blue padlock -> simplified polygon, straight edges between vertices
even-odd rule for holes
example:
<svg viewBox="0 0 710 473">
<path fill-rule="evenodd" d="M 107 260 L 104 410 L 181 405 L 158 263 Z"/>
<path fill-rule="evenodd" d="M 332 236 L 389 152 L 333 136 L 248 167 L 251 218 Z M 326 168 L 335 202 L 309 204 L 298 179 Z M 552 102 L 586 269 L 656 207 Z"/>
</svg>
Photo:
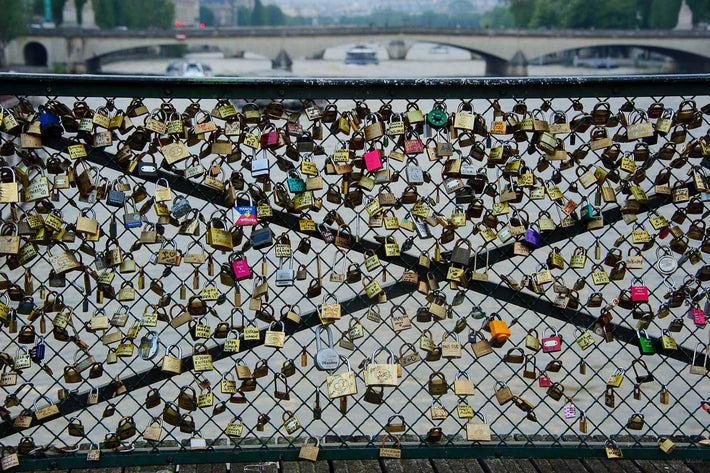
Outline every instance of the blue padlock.
<svg viewBox="0 0 710 473">
<path fill-rule="evenodd" d="M 30 351 L 31 360 L 35 363 L 39 363 L 44 359 L 45 353 L 44 337 L 42 335 L 38 340 L 35 345 Z"/>
</svg>

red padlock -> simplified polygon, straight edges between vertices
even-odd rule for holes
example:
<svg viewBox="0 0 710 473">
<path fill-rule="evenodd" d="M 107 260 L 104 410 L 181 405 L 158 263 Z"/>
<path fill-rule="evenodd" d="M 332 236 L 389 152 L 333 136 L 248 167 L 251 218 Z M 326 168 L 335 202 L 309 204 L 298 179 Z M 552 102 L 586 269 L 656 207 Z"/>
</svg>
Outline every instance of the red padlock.
<svg viewBox="0 0 710 473">
<path fill-rule="evenodd" d="M 412 131 L 405 134 L 404 147 L 406 155 L 419 154 L 423 153 L 424 147 L 422 142 L 417 133 Z M 415 136 L 412 139 L 411 135 Z"/>
<path fill-rule="evenodd" d="M 546 372 L 543 371 L 540 376 L 539 379 L 539 386 L 544 388 L 548 388 L 552 385 L 551 380 L 549 376 L 547 376 Z"/>
<path fill-rule="evenodd" d="M 632 280 L 631 293 L 631 297 L 633 302 L 648 302 L 649 298 L 648 293 L 648 289 L 644 282 L 642 278 L 635 278 Z M 640 285 L 634 284 L 640 281 Z"/>
<path fill-rule="evenodd" d="M 557 330 L 549 328 L 545 330 L 545 332 L 548 330 L 554 330 L 554 335 L 545 338 L 543 333 L 542 345 L 542 349 L 543 353 L 558 352 L 561 350 L 561 339 L 559 335 Z"/>
<path fill-rule="evenodd" d="M 260 138 L 260 145 L 262 149 L 276 148 L 278 146 L 279 138 L 279 134 L 274 125 L 269 123 L 270 130 L 262 134 Z"/>
</svg>

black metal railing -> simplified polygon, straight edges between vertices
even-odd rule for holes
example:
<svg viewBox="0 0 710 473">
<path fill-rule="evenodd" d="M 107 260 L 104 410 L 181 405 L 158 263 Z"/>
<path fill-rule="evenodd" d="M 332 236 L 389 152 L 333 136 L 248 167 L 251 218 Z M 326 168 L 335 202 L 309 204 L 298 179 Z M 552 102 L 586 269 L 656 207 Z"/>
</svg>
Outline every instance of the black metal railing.
<svg viewBox="0 0 710 473">
<path fill-rule="evenodd" d="M 659 438 L 676 443 L 675 456 L 706 457 L 708 383 L 708 334 L 699 312 L 707 312 L 708 250 L 706 178 L 710 76 L 422 80 L 206 79 L 3 75 L 0 87 L 4 100 L 1 184 L 7 305 L 11 310 L 2 328 L 5 403 L 0 431 L 8 463 L 16 450 L 21 469 L 92 466 L 87 457 L 101 448 L 99 465 L 216 461 L 200 447 L 220 452 L 220 461 L 295 459 L 306 440 L 321 439 L 320 458 L 376 458 L 387 434 L 401 438 L 403 456 L 603 456 L 605 442 L 614 440 L 628 457 L 660 457 Z M 320 305 L 338 299 L 342 317 L 330 327 L 338 354 L 349 358 L 358 393 L 329 400 L 326 377 L 314 364 Z M 363 378 L 369 358 L 382 346 L 402 361 L 396 386 L 368 390 Z M 435 358 L 419 343 L 430 332 L 434 345 L 460 338 L 461 356 Z M 260 211 L 256 227 L 233 225 L 233 203 Z M 193 346 L 204 343 L 214 366 L 201 374 L 193 370 Z M 244 327 L 259 329 L 258 340 L 241 340 L 238 354 L 224 349 L 226 341 L 243 335 Z M 256 278 L 236 279 L 231 263 L 244 257 Z M 264 377 L 237 380 L 239 366 L 266 366 Z M 22 353 L 43 344 L 44 359 L 33 353 L 29 367 L 14 369 Z M 269 330 L 285 332 L 284 348 L 263 346 Z M 162 369 L 165 354 L 181 359 L 181 375 Z M 96 220 L 101 232 L 76 231 L 81 216 Z M 631 299 L 631 286 L 648 287 L 648 305 Z M 278 255 L 288 240 L 293 256 L 293 275 Z M 495 313 L 512 332 L 506 342 L 505 329 L 483 327 Z M 223 227 L 233 251 L 208 238 Z M 554 346 L 557 331 L 561 350 L 530 350 L 536 340 Z M 467 435 L 467 423 L 491 434 L 490 441 Z M 50 403 L 58 408 L 49 418 L 32 414 Z M 284 424 L 291 413 L 302 427 L 289 434 Z M 384 295 L 367 296 L 365 284 L 375 281 Z M 448 382 L 448 392 L 436 394 L 438 372 Z M 471 377 L 474 396 L 453 381 Z M 210 326 L 209 336 L 199 339 L 196 325 Z M 367 271 L 366 259 L 375 255 L 381 263 Z M 479 345 L 482 339 L 504 341 L 502 346 Z M 12 180 L 18 182 L 18 203 L 14 203 Z M 258 240 L 269 228 L 270 245 Z M 590 347 L 577 337 L 589 331 Z M 362 337 L 347 335 L 361 324 Z M 609 378 L 620 369 L 619 387 Z"/>
</svg>

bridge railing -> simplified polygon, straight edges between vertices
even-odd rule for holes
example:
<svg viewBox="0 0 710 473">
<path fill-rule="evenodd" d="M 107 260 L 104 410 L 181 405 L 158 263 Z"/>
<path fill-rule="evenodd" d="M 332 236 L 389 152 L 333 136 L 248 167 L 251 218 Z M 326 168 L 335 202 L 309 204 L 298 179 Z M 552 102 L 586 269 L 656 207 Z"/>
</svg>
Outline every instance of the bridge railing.
<svg viewBox="0 0 710 473">
<path fill-rule="evenodd" d="M 298 459 L 306 442 L 320 441 L 319 459 L 506 456 L 567 457 L 604 456 L 613 444 L 628 458 L 666 457 L 662 448 L 679 457 L 707 458 L 708 418 L 708 306 L 707 155 L 710 76 L 420 80 L 218 79 L 3 75 L 0 90 L 4 97 L 0 196 L 2 207 L 3 305 L 10 308 L 0 328 L 3 462 L 26 469 Z M 325 323 L 342 364 L 328 352 Z"/>
</svg>

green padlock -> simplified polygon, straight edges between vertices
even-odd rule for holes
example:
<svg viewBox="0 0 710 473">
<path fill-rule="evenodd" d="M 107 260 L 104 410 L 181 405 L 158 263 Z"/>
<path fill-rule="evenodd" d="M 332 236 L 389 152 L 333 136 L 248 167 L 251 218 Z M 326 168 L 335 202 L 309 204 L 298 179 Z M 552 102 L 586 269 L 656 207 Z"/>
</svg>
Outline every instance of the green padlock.
<svg viewBox="0 0 710 473">
<path fill-rule="evenodd" d="M 645 329 L 638 329 L 637 333 L 639 341 L 639 347 L 641 355 L 652 355 L 656 353 L 656 351 L 653 342 Z"/>
<path fill-rule="evenodd" d="M 448 115 L 445 110 L 438 108 L 434 108 L 426 115 L 427 122 L 432 128 L 437 129 L 443 128 L 447 124 L 448 120 Z"/>
</svg>

